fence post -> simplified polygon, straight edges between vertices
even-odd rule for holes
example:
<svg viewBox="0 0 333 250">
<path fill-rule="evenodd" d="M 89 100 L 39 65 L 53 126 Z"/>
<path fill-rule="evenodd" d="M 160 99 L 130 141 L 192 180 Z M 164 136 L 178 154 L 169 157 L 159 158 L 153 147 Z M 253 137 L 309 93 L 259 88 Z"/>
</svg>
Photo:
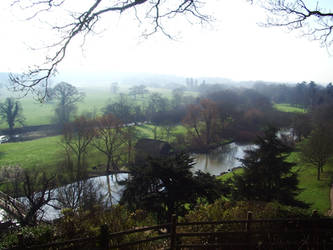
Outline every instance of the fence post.
<svg viewBox="0 0 333 250">
<path fill-rule="evenodd" d="M 109 230 L 107 225 L 105 224 L 104 224 L 100 226 L 100 244 L 103 250 L 104 249 L 109 249 Z"/>
<path fill-rule="evenodd" d="M 246 232 L 249 232 L 251 227 L 250 225 L 251 225 L 252 216 L 252 212 L 250 211 L 248 211 L 247 216 L 247 221 L 245 227 L 246 225 Z"/>
<path fill-rule="evenodd" d="M 176 247 L 177 243 L 176 227 L 177 225 L 177 216 L 174 214 L 173 213 L 171 220 L 171 229 L 170 234 L 171 234 L 170 238 L 171 236 L 170 243 L 170 248 L 171 250 L 175 250 L 177 246 Z"/>
</svg>

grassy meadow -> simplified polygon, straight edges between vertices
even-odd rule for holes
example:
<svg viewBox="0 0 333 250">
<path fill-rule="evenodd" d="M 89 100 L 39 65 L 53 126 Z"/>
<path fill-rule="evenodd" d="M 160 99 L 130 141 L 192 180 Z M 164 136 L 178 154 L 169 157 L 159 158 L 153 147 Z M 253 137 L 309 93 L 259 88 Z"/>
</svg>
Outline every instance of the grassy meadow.
<svg viewBox="0 0 333 250">
<path fill-rule="evenodd" d="M 280 111 L 284 112 L 301 113 L 306 113 L 307 111 L 305 109 L 293 106 L 290 104 L 285 104 L 287 103 L 281 104 L 274 103 L 274 108 Z"/>
<path fill-rule="evenodd" d="M 0 147 L 0 166 L 9 165 L 18 165 L 24 168 L 32 168 L 36 167 L 41 168 L 52 168 L 60 162 L 58 161 L 64 157 L 61 157 L 63 151 L 62 150 L 60 136 L 54 136 L 52 137 L 47 137 L 35 140 L 20 142 L 1 144 Z"/>
</svg>

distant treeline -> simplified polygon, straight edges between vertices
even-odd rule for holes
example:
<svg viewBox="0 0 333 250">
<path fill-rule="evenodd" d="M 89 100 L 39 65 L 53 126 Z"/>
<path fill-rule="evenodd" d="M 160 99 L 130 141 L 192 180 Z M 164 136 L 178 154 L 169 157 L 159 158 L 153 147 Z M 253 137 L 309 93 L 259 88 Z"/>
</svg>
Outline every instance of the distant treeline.
<svg viewBox="0 0 333 250">
<path fill-rule="evenodd" d="M 313 108 L 320 105 L 333 103 L 333 87 L 332 83 L 328 83 L 326 87 L 315 83 L 312 81 L 308 83 L 304 82 L 298 83 L 296 85 L 278 84 L 269 84 L 259 83 L 254 85 L 254 89 L 260 93 L 267 97 L 274 102 L 279 103 L 288 103 L 299 107 L 306 108 Z"/>
</svg>

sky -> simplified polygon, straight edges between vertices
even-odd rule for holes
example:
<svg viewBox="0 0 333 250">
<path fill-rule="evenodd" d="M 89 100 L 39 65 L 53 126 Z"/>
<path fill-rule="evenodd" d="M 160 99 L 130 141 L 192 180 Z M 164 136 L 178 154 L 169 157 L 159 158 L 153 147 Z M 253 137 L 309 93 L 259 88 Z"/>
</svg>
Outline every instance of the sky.
<svg viewBox="0 0 333 250">
<path fill-rule="evenodd" d="M 103 20 L 103 32 L 87 37 L 85 44 L 81 47 L 81 41 L 74 41 L 68 51 L 65 59 L 59 66 L 59 71 L 90 72 L 94 73 L 103 72 L 138 72 L 162 74 L 171 74 L 187 77 L 219 77 L 228 78 L 236 81 L 257 80 L 279 82 L 289 82 L 314 81 L 325 84 L 333 81 L 333 58 L 325 48 L 320 47 L 318 42 L 310 41 L 296 32 L 287 32 L 279 28 L 263 28 L 257 23 L 264 22 L 266 15 L 262 9 L 252 5 L 243 0 L 209 0 L 205 8 L 210 13 L 217 19 L 208 25 L 204 26 L 175 21 L 167 24 L 168 31 L 176 38 L 172 40 L 161 34 L 157 34 L 145 39 L 141 36 L 143 28 L 126 13 Z M 0 72 L 19 72 L 40 61 L 46 55 L 40 50 L 32 50 L 31 47 L 39 46 L 53 39 L 48 26 L 43 24 L 38 20 L 28 21 L 12 8 L 7 8 L 11 0 L 0 0 L 0 23 L 1 27 L 0 46 Z M 328 8 L 333 9 L 333 2 L 326 0 L 322 2 Z"/>
</svg>

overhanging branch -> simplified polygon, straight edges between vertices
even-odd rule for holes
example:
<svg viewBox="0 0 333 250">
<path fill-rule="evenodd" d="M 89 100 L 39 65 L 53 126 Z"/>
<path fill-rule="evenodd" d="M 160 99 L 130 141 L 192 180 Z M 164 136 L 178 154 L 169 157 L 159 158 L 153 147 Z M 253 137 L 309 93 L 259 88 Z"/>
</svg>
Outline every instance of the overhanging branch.
<svg viewBox="0 0 333 250">
<path fill-rule="evenodd" d="M 62 62 L 70 45 L 80 34 L 85 38 L 87 34 L 93 33 L 95 27 L 99 22 L 104 14 L 123 13 L 127 10 L 133 9 L 136 17 L 139 19 L 138 14 L 136 10 L 140 7 L 145 13 L 143 18 L 152 20 L 151 24 L 151 31 L 144 34 L 145 36 L 149 36 L 157 32 L 161 32 L 168 37 L 173 38 L 166 30 L 163 21 L 176 16 L 189 16 L 193 17 L 201 22 L 207 22 L 211 20 L 209 16 L 200 13 L 203 4 L 197 0 L 175 0 L 171 1 L 161 0 L 128 0 L 116 1 L 94 0 L 91 5 L 87 10 L 80 13 L 73 12 L 69 13 L 70 21 L 61 25 L 52 24 L 52 28 L 61 34 L 58 40 L 46 47 L 54 50 L 46 58 L 42 66 L 33 67 L 23 74 L 10 74 L 10 80 L 14 91 L 22 91 L 26 93 L 31 92 L 37 93 L 39 98 L 42 100 L 48 95 L 48 88 L 50 79 L 57 71 L 58 65 Z M 12 5 L 20 5 L 21 8 L 26 9 L 35 10 L 35 12 L 29 19 L 33 18 L 44 12 L 48 12 L 56 8 L 60 8 L 68 1 L 64 0 L 36 0 L 32 1 L 22 0 L 16 0 Z"/>
</svg>

